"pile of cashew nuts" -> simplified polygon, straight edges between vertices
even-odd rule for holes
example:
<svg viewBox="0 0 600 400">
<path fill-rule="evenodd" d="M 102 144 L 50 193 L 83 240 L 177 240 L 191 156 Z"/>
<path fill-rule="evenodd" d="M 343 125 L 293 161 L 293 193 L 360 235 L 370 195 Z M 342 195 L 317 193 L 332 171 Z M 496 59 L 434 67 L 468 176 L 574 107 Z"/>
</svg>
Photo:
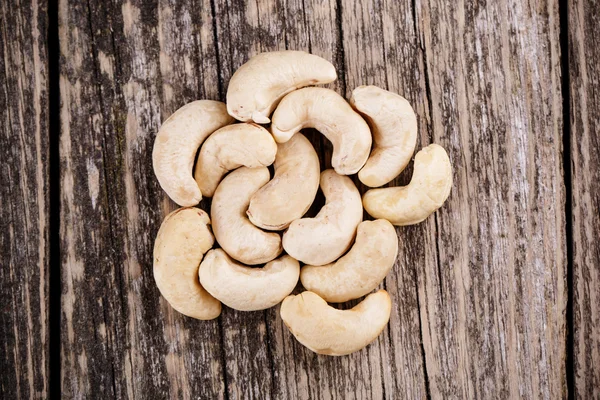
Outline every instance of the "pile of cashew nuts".
<svg viewBox="0 0 600 400">
<path fill-rule="evenodd" d="M 451 164 L 445 149 L 433 143 L 415 154 L 413 178 L 407 186 L 370 189 L 362 197 L 349 175 L 357 174 L 361 183 L 374 188 L 386 185 L 401 173 L 413 156 L 417 138 L 417 120 L 411 105 L 401 96 L 373 86 L 356 87 L 349 102 L 331 89 L 313 86 L 336 80 L 335 66 L 320 57 L 299 51 L 260 53 L 239 68 L 230 79 L 226 103 L 207 100 L 194 101 L 180 108 L 163 123 L 155 139 L 152 164 L 160 185 L 172 200 L 183 207 L 168 215 L 159 230 L 154 247 L 154 277 L 161 294 L 177 312 L 202 320 L 214 319 L 221 314 L 221 304 L 240 311 L 264 310 L 281 303 L 280 317 L 299 342 L 318 354 L 343 355 L 358 351 L 376 339 L 390 319 L 391 299 L 385 289 L 371 293 L 384 279 L 395 263 L 399 241 L 394 227 L 420 223 L 440 207 L 448 197 L 452 186 Z M 319 158 L 313 147 L 300 130 L 313 127 L 333 143 L 332 168 L 321 172 Z M 304 217 L 313 202 L 320 186 L 326 202 L 314 218 Z M 354 300 L 368 295 L 351 310 L 339 310 L 327 304 Z M 203 197 L 212 197 L 211 214 L 195 207 Z M 306 291 L 292 296 L 299 279 Z M 376 220 L 363 221 L 363 208 Z"/>
</svg>

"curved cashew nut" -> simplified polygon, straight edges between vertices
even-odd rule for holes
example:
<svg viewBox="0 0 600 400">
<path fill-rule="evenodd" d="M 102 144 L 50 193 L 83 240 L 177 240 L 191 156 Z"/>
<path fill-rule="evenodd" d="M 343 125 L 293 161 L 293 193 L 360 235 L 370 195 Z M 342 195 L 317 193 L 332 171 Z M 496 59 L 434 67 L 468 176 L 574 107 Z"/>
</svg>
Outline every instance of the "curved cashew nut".
<svg viewBox="0 0 600 400">
<path fill-rule="evenodd" d="M 225 104 L 217 101 L 199 100 L 190 103 L 180 108 L 163 123 L 156 137 L 152 154 L 154 171 L 162 188 L 174 202 L 182 206 L 192 206 L 198 204 L 202 198 L 202 194 L 192 174 L 193 164 L 197 150 L 205 139 L 212 133 L 218 129 L 233 122 L 233 118 L 228 115 Z"/>
<path fill-rule="evenodd" d="M 363 197 L 363 204 L 366 211 L 373 217 L 386 219 L 395 225 L 401 226 L 415 224 L 423 221 L 431 214 L 440 208 L 449 195 L 452 185 L 452 172 L 450 160 L 445 150 L 437 144 L 432 144 L 419 151 L 415 157 L 413 177 L 408 185 L 403 187 L 393 187 L 368 190 Z"/>
<path fill-rule="evenodd" d="M 417 118 L 409 102 L 401 96 L 374 86 L 360 86 L 353 91 L 350 101 L 353 107 L 361 113 L 370 124 L 373 133 L 374 147 L 364 167 L 360 170 L 358 175 L 361 182 L 369 187 L 378 187 L 390 182 L 402 172 L 409 162 L 414 152 L 417 138 Z"/>
<path fill-rule="evenodd" d="M 253 57 L 240 67 L 233 75 L 229 83 L 227 94 L 227 109 L 230 115 L 241 121 L 247 121 L 251 119 L 257 123 L 265 124 L 270 122 L 269 116 L 281 98 L 288 93 L 298 88 L 311 85 L 333 82 L 337 77 L 334 66 L 329 62 L 318 56 L 300 51 L 280 51 L 276 52 L 261 53 Z"/>
<path fill-rule="evenodd" d="M 214 234 L 218 243 L 231 257 L 245 264 L 252 265 L 261 264 L 272 260 L 278 256 L 282 251 L 280 234 L 265 232 L 253 225 L 248 219 L 246 215 L 251 196 L 261 187 L 269 181 L 270 175 L 267 167 L 262 167 L 253 169 L 242 167 L 232 172 L 222 180 L 214 194 L 211 209 L 211 216 Z"/>
<path fill-rule="evenodd" d="M 229 307 L 241 311 L 254 311 L 267 309 L 279 303 L 293 291 L 298 281 L 300 269 L 298 261 L 287 255 L 283 256 L 268 263 L 262 268 L 252 268 L 233 261 L 222 249 L 216 249 L 208 252 L 201 264 L 199 272 L 200 282 L 209 293 Z"/>
<path fill-rule="evenodd" d="M 358 298 L 370 292 L 380 284 L 393 266 L 396 259 L 398 248 L 398 239 L 394 227 L 386 220 L 362 221 L 358 226 L 356 240 L 349 252 L 334 263 L 323 266 L 313 266 L 307 265 L 302 268 L 301 275 L 301 282 L 306 289 L 315 293 L 328 302 L 339 303 Z"/>
<path fill-rule="evenodd" d="M 198 268 L 204 254 L 213 246 L 214 238 L 208 226 L 210 220 L 206 212 L 197 208 L 181 208 L 170 213 L 163 222 L 159 230 L 154 247 L 154 255 L 153 272 L 156 283 L 162 295 L 174 309 L 185 315 L 202 320 L 209 320 L 218 317 L 221 312 L 221 303 L 210 295 L 201 285 L 198 278 Z"/>
<path fill-rule="evenodd" d="M 324 88 L 311 87 L 294 91 L 283 98 L 272 116 L 271 130 L 275 139 L 279 143 L 286 142 L 296 133 L 304 128 L 315 128 L 333 143 L 332 166 L 339 175 L 349 175 L 357 173 L 363 166 L 367 160 L 371 148 L 372 140 L 370 129 L 364 119 L 347 103 L 345 99 L 332 90 Z"/>
<path fill-rule="evenodd" d="M 259 125 L 251 124 L 235 124 L 226 126 L 218 130 L 208 137 L 202 147 L 198 156 L 194 176 L 203 196 L 212 197 L 221 179 L 229 171 L 244 166 L 251 168 L 263 167 L 271 165 L 275 159 L 277 151 L 277 145 L 269 131 Z"/>
<path fill-rule="evenodd" d="M 386 290 L 381 290 L 369 295 L 360 303 L 350 310 L 338 310 L 328 305 L 323 299 L 313 292 L 306 291 L 296 296 L 289 296 L 282 302 L 280 314 L 283 321 L 299 342 L 314 352 L 321 354 L 338 356 L 350 354 L 365 347 L 376 339 L 389 321 L 391 310 L 391 300 Z"/>
<path fill-rule="evenodd" d="M 293 221 L 302 217 L 310 207 L 315 197 L 319 187 L 320 171 L 319 158 L 312 145 L 301 133 L 295 135 L 286 143 L 278 144 L 274 166 L 275 172 L 273 179 L 259 190 L 252 196 L 247 214 L 251 222 L 258 227 L 269 230 L 278 230 L 285 229 Z"/>
<path fill-rule="evenodd" d="M 332 170 L 326 170 L 321 173 L 320 186 L 326 198 L 326 203 L 314 218 L 304 218 L 293 221 L 283 236 L 283 247 L 289 255 L 307 264 L 316 265 L 321 265 L 329 263 L 340 257 L 351 245 L 355 236 L 357 226 L 362 220 L 363 211 L 359 192 L 349 177 L 339 175 Z"/>
</svg>

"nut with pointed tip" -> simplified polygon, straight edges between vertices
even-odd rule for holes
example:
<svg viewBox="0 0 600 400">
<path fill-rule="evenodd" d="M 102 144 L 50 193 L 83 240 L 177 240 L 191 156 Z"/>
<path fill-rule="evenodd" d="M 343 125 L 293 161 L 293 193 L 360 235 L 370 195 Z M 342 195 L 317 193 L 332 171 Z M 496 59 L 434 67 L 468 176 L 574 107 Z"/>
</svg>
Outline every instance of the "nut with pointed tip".
<svg viewBox="0 0 600 400">
<path fill-rule="evenodd" d="M 236 262 L 232 259 L 221 249 L 216 249 L 208 252 L 201 263 L 199 271 L 200 282 L 209 293 L 229 307 L 241 311 L 254 311 L 267 309 L 278 304 L 293 291 L 298 281 L 300 269 L 298 261 L 287 255 L 281 257 L 269 262 L 262 268 L 252 268 Z"/>
<path fill-rule="evenodd" d="M 326 170 L 321 173 L 320 185 L 326 199 L 326 203 L 314 218 L 304 218 L 293 221 L 283 236 L 283 247 L 289 255 L 307 264 L 316 265 L 321 265 L 329 263 L 340 257 L 351 245 L 355 237 L 357 226 L 362 220 L 363 211 L 359 192 L 350 178 L 338 174 L 332 170 Z"/>
<path fill-rule="evenodd" d="M 437 144 L 432 144 L 419 151 L 415 157 L 413 177 L 408 185 L 403 187 L 393 187 L 368 190 L 363 197 L 363 204 L 366 211 L 375 218 L 386 219 L 395 225 L 402 226 L 416 224 L 424 220 L 443 205 L 450 193 L 452 185 L 452 170 L 449 158 L 445 150 Z"/>
<path fill-rule="evenodd" d="M 358 112 L 362 114 L 369 123 L 372 129 L 374 145 L 370 155 L 365 165 L 359 172 L 358 176 L 361 182 L 370 187 L 378 187 L 390 182 L 401 173 L 410 161 L 415 149 L 417 137 L 417 119 L 409 102 L 401 96 L 374 86 L 360 86 L 353 91 L 350 103 Z"/>
<path fill-rule="evenodd" d="M 274 165 L 275 173 L 273 179 L 259 190 L 252 196 L 247 214 L 251 222 L 258 227 L 268 230 L 281 230 L 287 228 L 291 222 L 302 217 L 310 207 L 315 198 L 319 186 L 320 172 L 319 158 L 312 145 L 302 134 L 298 133 L 287 142 L 277 145 L 277 153 Z"/>
<path fill-rule="evenodd" d="M 332 166 L 339 175 L 349 175 L 357 173 L 363 166 L 367 160 L 371 148 L 372 140 L 371 133 L 368 125 L 362 117 L 347 103 L 345 99 L 332 90 L 324 88 L 311 87 L 295 91 L 285 96 L 273 114 L 271 130 L 275 139 L 278 143 L 286 142 L 296 133 L 305 128 L 315 128 L 333 143 Z"/>
<path fill-rule="evenodd" d="M 252 224 L 246 215 L 250 199 L 257 190 L 269 181 L 270 175 L 267 167 L 253 168 L 242 167 L 233 171 L 222 180 L 214 194 L 211 209 L 211 216 L 214 234 L 217 241 L 224 250 L 233 258 L 245 264 L 252 265 L 265 263 L 277 257 L 282 251 L 280 235 L 276 233 L 265 232 Z"/>
<path fill-rule="evenodd" d="M 240 67 L 232 76 L 227 91 L 227 109 L 230 115 L 241 121 L 247 121 L 252 120 L 257 123 L 264 124 L 271 122 L 269 117 L 283 96 L 295 89 L 310 85 L 330 83 L 334 81 L 337 77 L 334 66 L 323 58 L 301 51 L 278 51 L 257 54 Z"/>
<path fill-rule="evenodd" d="M 338 310 L 328 305 L 326 301 L 313 292 L 306 291 L 296 296 L 288 296 L 281 305 L 280 315 L 285 324 L 300 343 L 316 353 L 335 356 L 347 355 L 362 349 L 375 340 L 385 327 L 389 320 L 391 312 L 391 299 L 384 289 L 369 295 L 360 303 L 350 310 Z"/>
<path fill-rule="evenodd" d="M 226 107 L 222 102 L 206 100 L 198 100 L 190 103 L 180 108 L 163 123 L 155 139 L 152 156 L 154 172 L 162 188 L 173 201 L 182 206 L 193 206 L 199 203 L 202 198 L 202 194 L 193 176 L 193 163 L 198 149 L 207 137 L 218 129 L 233 122 L 233 118 L 227 114 Z"/>
<path fill-rule="evenodd" d="M 270 166 L 274 161 L 277 151 L 277 145 L 269 131 L 258 125 L 250 123 L 228 125 L 218 130 L 208 137 L 202 146 L 197 161 L 194 176 L 203 196 L 212 197 L 220 181 L 228 171 L 244 166 L 251 168 Z"/>
<path fill-rule="evenodd" d="M 384 279 L 393 266 L 396 259 L 398 248 L 398 238 L 393 225 L 386 220 L 381 219 L 374 221 L 363 221 L 358 226 L 356 240 L 349 252 L 334 263 L 322 266 L 305 265 L 301 271 L 301 282 L 306 289 L 315 293 L 328 302 L 339 303 L 358 298 L 369 293 L 377 287 Z"/>
<path fill-rule="evenodd" d="M 181 208 L 169 214 L 164 220 L 157 235 L 154 247 L 154 255 L 153 272 L 155 281 L 162 295 L 174 309 L 185 315 L 202 320 L 209 320 L 218 317 L 221 311 L 221 303 L 209 294 L 201 285 L 198 278 L 198 268 L 204 254 L 213 246 L 214 238 L 209 228 L 210 220 L 206 212 L 197 208 Z"/>
</svg>

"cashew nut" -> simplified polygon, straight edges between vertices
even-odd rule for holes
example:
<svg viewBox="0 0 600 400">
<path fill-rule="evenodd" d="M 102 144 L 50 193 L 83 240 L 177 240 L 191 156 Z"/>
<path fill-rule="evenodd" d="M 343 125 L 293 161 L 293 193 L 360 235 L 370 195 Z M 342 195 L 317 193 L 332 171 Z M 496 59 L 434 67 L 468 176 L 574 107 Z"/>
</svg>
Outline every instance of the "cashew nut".
<svg viewBox="0 0 600 400">
<path fill-rule="evenodd" d="M 365 347 L 376 339 L 389 321 L 391 310 L 391 300 L 386 290 L 381 290 L 369 295 L 360 303 L 350 310 L 338 310 L 328 305 L 323 299 L 313 292 L 306 291 L 296 296 L 289 296 L 282 302 L 280 314 L 283 321 L 299 342 L 314 352 L 321 354 L 338 356 L 350 354 Z"/>
<path fill-rule="evenodd" d="M 271 130 L 275 139 L 279 143 L 287 142 L 295 133 L 304 128 L 317 128 L 333 145 L 332 166 L 338 174 L 349 175 L 357 173 L 363 166 L 368 158 L 372 142 L 371 133 L 368 125 L 362 117 L 347 103 L 345 99 L 332 90 L 324 88 L 311 87 L 294 91 L 283 98 L 272 116 Z"/>
<path fill-rule="evenodd" d="M 409 162 L 414 152 L 417 138 L 417 120 L 414 112 L 409 102 L 401 96 L 374 86 L 360 86 L 353 91 L 350 101 L 353 107 L 361 113 L 370 124 L 373 133 L 374 147 L 365 165 L 359 172 L 358 177 L 363 184 L 372 187 L 381 186 L 391 181 L 401 173 Z"/>
<path fill-rule="evenodd" d="M 251 119 L 257 123 L 265 124 L 270 122 L 269 117 L 281 98 L 288 93 L 298 88 L 311 85 L 333 82 L 337 77 L 334 66 L 329 62 L 318 56 L 300 51 L 280 51 L 276 52 L 261 53 L 253 57 L 240 67 L 233 75 L 229 83 L 227 94 L 227 109 L 230 115 L 241 121 L 247 121 Z"/>
<path fill-rule="evenodd" d="M 277 151 L 277 145 L 269 131 L 258 125 L 250 123 L 248 124 L 235 124 L 223 127 L 208 137 L 201 148 L 195 168 L 195 178 L 203 196 L 212 197 L 223 176 L 229 171 L 242 166 L 253 168 L 271 165 L 275 159 Z"/>
<path fill-rule="evenodd" d="M 210 220 L 206 212 L 197 208 L 181 208 L 169 214 L 163 222 L 158 232 L 154 247 L 154 255 L 153 272 L 156 283 L 162 295 L 174 309 L 185 315 L 202 320 L 209 320 L 218 317 L 221 311 L 221 303 L 210 295 L 201 285 L 198 278 L 198 268 L 204 254 L 213 246 L 214 238 L 208 226 Z"/>
<path fill-rule="evenodd" d="M 192 206 L 198 204 L 202 198 L 202 194 L 192 174 L 193 164 L 197 150 L 205 139 L 216 130 L 233 122 L 233 118 L 228 115 L 225 104 L 217 101 L 199 100 L 190 103 L 180 108 L 163 123 L 156 137 L 152 154 L 154 171 L 161 186 L 173 201 L 182 206 Z"/>
<path fill-rule="evenodd" d="M 363 296 L 375 289 L 383 280 L 394 264 L 398 249 L 398 239 L 394 227 L 386 220 L 381 219 L 374 221 L 364 221 L 358 225 L 356 241 L 348 253 L 332 264 L 321 266 L 315 266 L 307 265 L 302 268 L 301 279 L 302 284 L 306 289 L 315 293 L 328 302 L 340 303 Z"/>
<path fill-rule="evenodd" d="M 211 209 L 211 216 L 214 234 L 218 243 L 231 257 L 245 264 L 252 265 L 261 264 L 272 260 L 278 256 L 282 251 L 280 234 L 265 232 L 253 225 L 248 219 L 246 215 L 251 196 L 261 187 L 269 181 L 270 175 L 267 167 L 253 168 L 242 167 L 232 172 L 222 180 L 214 194 Z"/>
<path fill-rule="evenodd" d="M 415 157 L 413 177 L 408 185 L 403 187 L 393 187 L 368 190 L 363 197 L 363 204 L 366 211 L 373 217 L 386 219 L 395 225 L 401 226 L 415 224 L 423 221 L 431 214 L 440 208 L 449 195 L 452 185 L 452 172 L 450 160 L 445 150 L 437 144 L 432 144 L 419 151 Z"/>
<path fill-rule="evenodd" d="M 254 311 L 267 309 L 279 303 L 293 291 L 298 281 L 300 269 L 298 261 L 287 255 L 283 256 L 268 263 L 262 268 L 252 268 L 238 263 L 233 260 L 221 249 L 216 249 L 208 252 L 201 264 L 199 272 L 200 282 L 209 293 L 229 307 L 241 311 Z"/>
<path fill-rule="evenodd" d="M 351 245 L 355 236 L 357 226 L 362 220 L 363 211 L 359 192 L 350 178 L 339 175 L 334 170 L 326 170 L 321 173 L 320 184 L 327 202 L 314 218 L 304 218 L 293 221 L 283 236 L 283 247 L 289 255 L 307 264 L 316 265 L 321 265 L 329 263 L 340 257 Z"/>
<path fill-rule="evenodd" d="M 255 193 L 251 199 L 247 215 L 253 224 L 266 230 L 278 230 L 285 229 L 293 221 L 302 217 L 310 207 L 313 202 L 319 186 L 320 172 L 319 158 L 312 145 L 301 133 L 295 135 L 288 142 L 277 145 L 277 153 L 274 165 L 275 173 L 273 179 Z"/>
</svg>

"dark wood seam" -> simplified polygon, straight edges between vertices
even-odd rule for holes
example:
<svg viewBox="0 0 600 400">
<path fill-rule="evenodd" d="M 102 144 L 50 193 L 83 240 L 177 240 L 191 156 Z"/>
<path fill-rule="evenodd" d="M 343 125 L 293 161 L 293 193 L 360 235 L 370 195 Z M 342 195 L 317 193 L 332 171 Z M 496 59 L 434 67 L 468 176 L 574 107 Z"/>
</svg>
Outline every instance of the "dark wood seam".
<svg viewBox="0 0 600 400">
<path fill-rule="evenodd" d="M 48 277 L 48 320 L 49 338 L 48 349 L 49 359 L 48 392 L 49 398 L 60 398 L 61 390 L 61 291 L 60 210 L 60 156 L 59 152 L 60 130 L 60 52 L 59 33 L 58 0 L 48 0 L 48 10 L 47 46 L 48 55 L 48 106 L 49 116 L 48 124 L 49 146 L 48 152 L 49 194 L 49 236 L 48 240 L 49 252 Z"/>
<path fill-rule="evenodd" d="M 568 4 L 567 0 L 559 0 L 559 13 L 561 64 L 561 82 L 563 121 L 563 161 L 565 192 L 565 227 L 567 262 L 566 266 L 567 274 L 566 337 L 566 355 L 565 360 L 567 388 L 567 397 L 571 399 L 575 398 L 575 383 L 574 324 L 574 305 L 573 268 L 574 264 L 573 251 L 573 231 L 572 188 L 571 131 L 571 119 L 570 100 L 571 102 L 569 59 L 569 43 Z"/>
</svg>

